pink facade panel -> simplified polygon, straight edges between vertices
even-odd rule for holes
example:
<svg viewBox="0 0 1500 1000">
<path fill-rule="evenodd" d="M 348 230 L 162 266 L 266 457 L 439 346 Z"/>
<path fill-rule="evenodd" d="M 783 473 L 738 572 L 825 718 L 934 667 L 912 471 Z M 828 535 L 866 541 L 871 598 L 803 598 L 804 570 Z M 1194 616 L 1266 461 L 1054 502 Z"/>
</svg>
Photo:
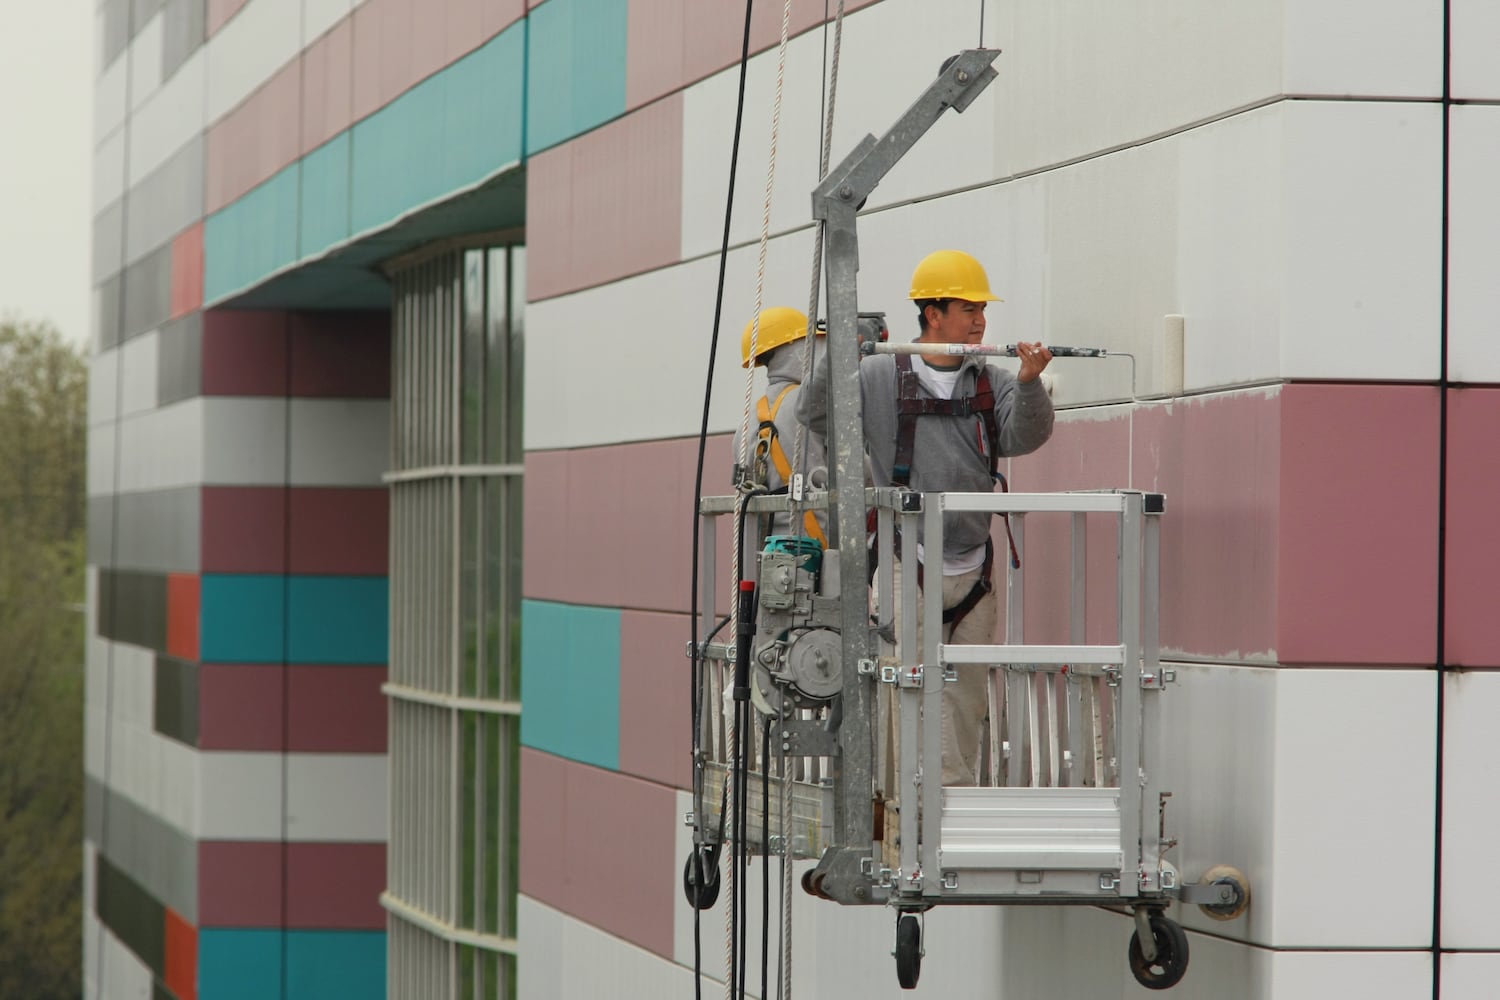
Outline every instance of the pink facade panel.
<svg viewBox="0 0 1500 1000">
<path fill-rule="evenodd" d="M 205 210 L 210 215 L 239 198 L 297 159 L 302 150 L 299 125 L 302 93 L 300 59 L 292 59 L 237 107 L 212 126 L 206 135 Z"/>
<path fill-rule="evenodd" d="M 372 575 L 382 576 L 388 574 L 389 494 L 384 487 L 367 488 L 295 488 L 289 494 L 290 572 L 299 574 Z"/>
<path fill-rule="evenodd" d="M 1500 488 L 1500 451 L 1495 442 L 1500 423 L 1500 387 L 1485 387 L 1448 390 L 1448 429 L 1445 594 L 1445 660 L 1450 665 L 1470 667 L 1500 667 L 1500 584 L 1496 584 L 1496 567 L 1500 565 L 1500 530 L 1496 526 Z"/>
<path fill-rule="evenodd" d="M 206 35 L 211 37 L 246 4 L 249 0 L 207 0 L 206 17 L 205 21 Z"/>
<path fill-rule="evenodd" d="M 346 129 L 352 123 L 352 85 L 353 19 L 345 18 L 308 47 L 303 53 L 301 153 L 305 155 Z"/>
<path fill-rule="evenodd" d="M 286 847 L 287 927 L 309 929 L 385 930 L 385 912 L 378 901 L 386 880 L 386 846 L 378 843 L 288 843 Z"/>
<path fill-rule="evenodd" d="M 203 299 L 204 273 L 203 222 L 198 222 L 182 232 L 172 241 L 171 318 L 178 318 L 201 307 Z"/>
<path fill-rule="evenodd" d="M 283 871 L 283 846 L 281 842 L 225 841 L 203 841 L 198 844 L 198 925 L 203 928 L 245 928 L 282 926 L 283 888 L 286 883 Z"/>
<path fill-rule="evenodd" d="M 676 94 L 579 137 L 535 158 L 528 176 L 528 301 L 535 301 L 678 262 L 681 250 L 682 186 L 682 97 Z"/>
<path fill-rule="evenodd" d="M 1117 409 L 1104 414 L 1061 414 L 1051 440 L 1036 453 L 1011 460 L 1009 480 L 1011 491 L 1042 492 L 1123 488 L 1129 484 L 1130 421 Z M 1024 641 L 1034 643 L 1067 643 L 1072 641 L 1070 607 L 1072 516 L 1064 514 L 1030 514 L 1016 522 L 1026 554 L 1022 557 L 1025 593 Z M 1117 534 L 1115 519 L 1108 515 L 1090 515 L 1085 518 L 1088 594 L 1085 602 L 1087 631 L 1083 642 L 1117 642 L 1115 549 Z M 1002 579 L 1008 544 L 1003 521 L 998 520 L 992 533 L 995 549 L 997 586 Z M 1002 603 L 1000 631 L 1005 629 Z"/>
<path fill-rule="evenodd" d="M 690 717 L 689 662 L 682 652 L 690 635 L 687 615 L 625 611 L 621 619 L 620 706 L 620 770 L 649 780 L 683 789 L 691 788 L 690 730 L 682 721 Z"/>
<path fill-rule="evenodd" d="M 525 894 L 667 959 L 673 956 L 674 894 L 680 891 L 680 860 L 675 858 L 676 791 L 660 785 L 523 748 L 521 763 L 521 842 L 520 889 Z"/>
<path fill-rule="evenodd" d="M 286 670 L 280 665 L 204 664 L 199 668 L 199 748 L 204 751 L 228 750 L 237 751 L 281 751 L 286 749 L 283 715 Z"/>
<path fill-rule="evenodd" d="M 1280 439 L 1281 403 L 1275 391 L 1253 390 L 1195 397 L 1141 409 L 1134 418 L 1134 487 L 1165 493 L 1166 511 L 1161 528 L 1161 644 L 1165 655 L 1202 656 L 1240 661 L 1273 662 L 1276 657 L 1278 517 L 1281 500 Z"/>
<path fill-rule="evenodd" d="M 643 610 L 684 611 L 689 609 L 691 573 L 691 524 L 697 441 L 688 438 L 596 448 L 529 453 L 526 460 L 525 528 L 528 546 L 541 545 L 559 558 L 525 561 L 523 592 L 527 598 Z M 725 494 L 732 461 L 729 436 L 710 437 L 706 453 L 704 492 L 709 495 Z M 717 576 L 720 611 L 726 610 L 732 538 L 728 516 L 717 519 Z M 621 481 L 653 484 L 650 490 L 618 490 Z M 642 575 L 638 569 L 645 564 L 659 567 L 661 571 Z M 590 566 L 588 573 L 576 573 L 576 566 Z"/>
<path fill-rule="evenodd" d="M 228 487 L 204 486 L 201 495 L 201 568 L 203 573 L 287 573 L 287 496 L 284 487 Z"/>
<path fill-rule="evenodd" d="M 293 752 L 382 753 L 387 749 L 388 728 L 387 703 L 381 688 L 387 677 L 386 666 L 319 666 L 295 665 L 287 668 L 289 691 L 287 709 L 288 749 Z"/>
<path fill-rule="evenodd" d="M 487 40 L 525 16 L 529 6 L 522 0 L 477 0 L 480 11 L 482 38 Z"/>
<path fill-rule="evenodd" d="M 285 396 L 288 390 L 287 355 L 287 313 L 279 310 L 238 310 L 212 309 L 204 312 L 202 343 L 202 393 L 206 396 Z"/>
<path fill-rule="evenodd" d="M 1282 663 L 1430 665 L 1435 662 L 1437 627 L 1437 553 L 1439 425 L 1439 390 L 1429 386 L 1297 384 L 1282 390 L 1282 461 L 1277 650 Z"/>
</svg>

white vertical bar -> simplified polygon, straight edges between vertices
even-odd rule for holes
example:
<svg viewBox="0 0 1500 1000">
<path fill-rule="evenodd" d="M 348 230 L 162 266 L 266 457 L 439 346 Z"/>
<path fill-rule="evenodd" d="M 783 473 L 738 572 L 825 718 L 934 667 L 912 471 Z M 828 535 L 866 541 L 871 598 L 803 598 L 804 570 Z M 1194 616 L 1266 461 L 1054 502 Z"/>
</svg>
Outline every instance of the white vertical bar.
<svg viewBox="0 0 1500 1000">
<path fill-rule="evenodd" d="M 1006 761 L 1006 785 L 1013 787 L 1024 786 L 1027 775 L 1030 736 L 1027 725 L 1027 687 L 1025 675 L 1006 667 L 1005 672 L 1007 737 L 1009 742 L 1009 755 Z M 1012 514 L 1009 519 L 1011 532 L 1022 566 L 1016 569 L 1007 559 L 1007 617 L 1006 644 L 1024 645 L 1024 613 L 1025 539 L 1023 515 Z"/>
<path fill-rule="evenodd" d="M 1140 539 L 1141 494 L 1125 494 L 1118 541 L 1119 565 L 1119 639 L 1125 651 L 1120 677 L 1120 712 L 1115 724 L 1120 765 L 1122 878 L 1119 891 L 1123 897 L 1136 897 L 1140 892 L 1141 832 L 1145 821 L 1140 756 L 1142 718 L 1140 589 L 1141 585 Z"/>
<path fill-rule="evenodd" d="M 922 660 L 923 664 L 923 705 L 921 825 L 922 832 L 921 857 L 926 886 L 935 887 L 939 878 L 939 851 L 941 836 L 943 767 L 942 745 L 944 671 L 937 647 L 944 641 L 942 568 L 943 538 L 943 494 L 929 494 L 925 496 L 924 535 L 924 551 L 935 563 L 932 583 L 924 588 Z M 914 550 L 912 568 L 916 566 Z"/>
</svg>

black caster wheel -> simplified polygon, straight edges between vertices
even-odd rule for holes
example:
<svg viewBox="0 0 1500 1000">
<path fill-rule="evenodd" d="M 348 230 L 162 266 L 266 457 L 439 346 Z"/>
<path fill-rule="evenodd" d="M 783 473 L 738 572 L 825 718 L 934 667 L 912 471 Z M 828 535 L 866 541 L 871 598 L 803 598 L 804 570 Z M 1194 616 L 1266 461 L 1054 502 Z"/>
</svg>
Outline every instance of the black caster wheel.
<svg viewBox="0 0 1500 1000">
<path fill-rule="evenodd" d="M 719 897 L 721 883 L 717 852 L 709 848 L 693 848 L 686 861 L 683 876 L 683 890 L 689 906 L 701 911 L 711 909 Z"/>
<path fill-rule="evenodd" d="M 911 990 L 917 986 L 920 974 L 922 956 L 921 925 L 918 917 L 904 912 L 897 917 L 895 956 L 899 983 L 902 989 Z"/>
<path fill-rule="evenodd" d="M 1148 961 L 1143 954 L 1138 932 L 1132 934 L 1128 954 L 1130 968 L 1137 982 L 1149 989 L 1161 990 L 1175 986 L 1184 977 L 1189 961 L 1189 949 L 1185 931 L 1178 923 L 1158 913 L 1152 913 L 1148 919 L 1156 951 L 1155 957 Z"/>
</svg>

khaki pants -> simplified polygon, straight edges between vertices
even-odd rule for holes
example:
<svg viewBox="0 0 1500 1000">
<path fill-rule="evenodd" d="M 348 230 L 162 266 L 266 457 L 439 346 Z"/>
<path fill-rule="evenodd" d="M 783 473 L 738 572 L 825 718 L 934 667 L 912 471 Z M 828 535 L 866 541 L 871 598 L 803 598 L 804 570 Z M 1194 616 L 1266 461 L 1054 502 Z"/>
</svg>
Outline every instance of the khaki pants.
<svg viewBox="0 0 1500 1000">
<path fill-rule="evenodd" d="M 987 711 L 988 691 L 987 670 L 976 667 L 959 667 L 957 682 L 944 684 L 942 696 L 942 770 L 944 786 L 976 785 L 978 781 L 983 721 Z M 990 590 L 955 627 L 945 626 L 945 641 L 950 644 L 990 644 L 994 642 L 998 611 L 998 590 Z M 888 684 L 879 703 L 879 723 L 888 749 L 880 773 L 886 799 L 899 799 L 895 786 L 895 762 L 898 758 L 900 742 L 899 712 L 895 689 Z M 943 577 L 943 608 L 948 609 L 960 604 L 980 578 L 982 567 L 964 574 Z M 899 595 L 903 587 L 902 565 L 898 562 L 894 566 L 894 592 Z M 923 637 L 920 613 L 922 597 L 918 589 L 919 623 L 915 642 L 919 660 Z M 895 625 L 899 638 L 900 618 L 898 601 Z"/>
</svg>

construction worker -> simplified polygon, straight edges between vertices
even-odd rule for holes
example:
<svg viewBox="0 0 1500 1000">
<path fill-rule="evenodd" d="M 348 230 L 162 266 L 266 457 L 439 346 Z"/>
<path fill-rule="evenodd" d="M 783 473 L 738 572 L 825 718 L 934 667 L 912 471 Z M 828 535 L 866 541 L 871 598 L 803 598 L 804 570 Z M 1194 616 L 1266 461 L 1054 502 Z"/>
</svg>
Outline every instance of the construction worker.
<svg viewBox="0 0 1500 1000">
<path fill-rule="evenodd" d="M 742 338 L 742 367 L 765 366 L 768 379 L 765 393 L 756 404 L 758 427 L 752 440 L 751 478 L 774 491 L 786 490 L 797 458 L 798 402 L 804 369 L 808 320 L 804 313 L 791 307 L 771 307 L 760 312 L 758 330 L 754 319 L 746 325 Z M 802 471 L 807 488 L 826 486 L 826 449 L 823 435 L 801 426 L 802 461 L 797 471 Z M 788 516 L 780 513 L 772 518 L 769 534 L 803 534 L 827 546 L 824 519 L 807 510 L 798 531 L 792 533 Z M 821 357 L 825 330 L 817 329 L 814 343 L 815 357 Z"/>
<path fill-rule="evenodd" d="M 860 363 L 864 433 L 870 473 L 877 486 L 906 486 L 918 491 L 987 492 L 995 488 L 998 458 L 1027 454 L 1048 441 L 1055 421 L 1051 400 L 1039 377 L 1053 358 L 1042 343 L 1018 343 L 1019 369 L 1014 375 L 975 356 L 874 355 Z M 940 569 L 943 592 L 945 643 L 993 643 L 998 601 L 993 585 L 994 547 L 990 538 L 991 514 L 958 511 L 944 515 L 944 552 L 929 555 L 918 540 L 917 586 L 921 587 Z M 985 338 L 987 303 L 1001 300 L 991 292 L 986 272 L 975 258 L 961 251 L 941 249 L 917 264 L 908 296 L 918 308 L 919 344 L 978 344 Z M 971 785 L 977 782 L 981 729 L 986 710 L 987 688 L 984 671 L 960 668 L 957 681 L 943 688 L 943 785 Z M 823 362 L 802 398 L 801 419 L 820 431 L 826 425 L 827 362 Z M 901 594 L 903 567 L 896 564 L 895 592 Z"/>
</svg>

